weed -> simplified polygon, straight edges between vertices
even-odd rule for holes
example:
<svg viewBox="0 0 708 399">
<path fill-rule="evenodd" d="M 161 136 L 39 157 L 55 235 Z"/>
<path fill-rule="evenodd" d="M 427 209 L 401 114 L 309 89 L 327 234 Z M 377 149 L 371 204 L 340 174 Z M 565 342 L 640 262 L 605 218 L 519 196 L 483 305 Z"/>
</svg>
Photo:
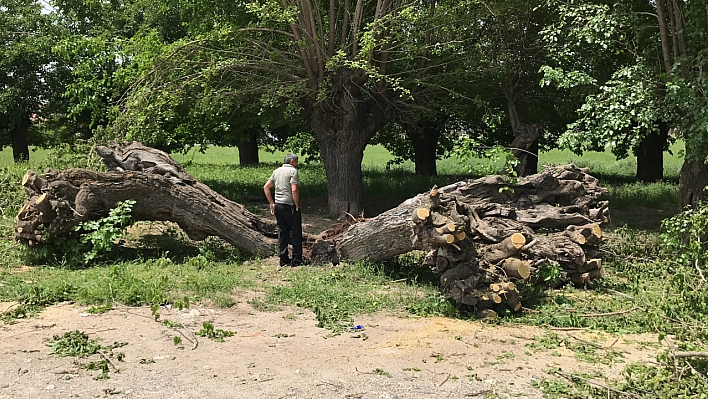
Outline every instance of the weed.
<svg viewBox="0 0 708 399">
<path fill-rule="evenodd" d="M 182 341 L 182 338 L 179 336 L 174 336 L 173 339 L 173 344 L 176 346 L 180 345 Z"/>
<path fill-rule="evenodd" d="M 168 319 L 164 319 L 162 323 L 166 326 L 170 328 L 180 328 L 184 327 L 183 324 L 174 322 Z"/>
<path fill-rule="evenodd" d="M 52 353 L 61 357 L 68 357 L 87 358 L 94 355 L 99 355 L 100 359 L 95 361 L 91 361 L 81 367 L 87 370 L 94 370 L 102 372 L 93 379 L 109 379 L 109 365 L 114 366 L 110 359 L 114 357 L 113 350 L 127 345 L 127 342 L 114 342 L 114 344 L 107 346 L 100 345 L 97 341 L 90 339 L 86 333 L 76 330 L 67 332 L 62 335 L 54 335 L 52 339 L 46 344 L 52 349 Z M 122 361 L 125 356 L 123 353 L 118 353 L 116 357 L 117 361 Z M 115 369 L 116 373 L 119 370 Z"/>
<path fill-rule="evenodd" d="M 203 322 L 201 330 L 196 334 L 202 337 L 206 337 L 211 339 L 217 342 L 224 342 L 224 338 L 233 336 L 235 334 L 231 331 L 219 329 L 215 329 L 213 323 Z"/>
<path fill-rule="evenodd" d="M 387 377 L 388 378 L 392 378 L 392 375 L 388 372 L 380 368 L 377 368 L 371 373 Z"/>
</svg>

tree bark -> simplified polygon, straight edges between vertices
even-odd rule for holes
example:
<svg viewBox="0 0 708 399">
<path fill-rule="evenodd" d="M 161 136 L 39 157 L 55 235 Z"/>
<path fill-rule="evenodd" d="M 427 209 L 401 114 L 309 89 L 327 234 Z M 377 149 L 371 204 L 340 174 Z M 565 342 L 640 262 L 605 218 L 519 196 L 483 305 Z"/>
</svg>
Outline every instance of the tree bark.
<svg viewBox="0 0 708 399">
<path fill-rule="evenodd" d="M 259 154 L 258 141 L 256 135 L 248 138 L 238 140 L 237 145 L 239 153 L 239 161 L 240 165 L 257 165 L 259 162 Z"/>
<path fill-rule="evenodd" d="M 13 158 L 15 163 L 25 162 L 29 161 L 28 131 L 30 124 L 30 117 L 24 116 L 20 118 L 11 132 L 11 137 L 13 153 Z"/>
<path fill-rule="evenodd" d="M 515 137 L 511 145 L 511 150 L 513 154 L 519 160 L 519 164 L 515 168 L 518 177 L 522 177 L 538 173 L 538 141 L 543 131 L 542 125 L 538 124 L 529 125 L 527 124 L 518 124 L 514 132 Z"/>
<path fill-rule="evenodd" d="M 412 144 L 414 153 L 415 171 L 416 175 L 427 176 L 437 176 L 436 160 L 438 140 L 445 123 L 438 118 L 421 119 L 412 127 L 412 131 L 407 134 L 410 139 Z"/>
<path fill-rule="evenodd" d="M 669 130 L 669 124 L 662 122 L 659 124 L 660 130 L 658 133 L 649 133 L 642 141 L 635 151 L 637 158 L 637 164 L 636 177 L 638 181 L 645 182 L 655 182 L 660 181 L 663 177 L 663 155 L 667 142 Z"/>
<path fill-rule="evenodd" d="M 708 164 L 701 160 L 695 160 L 693 161 L 685 161 L 681 169 L 679 177 L 679 204 L 682 209 L 688 206 L 696 208 L 699 203 L 708 203 L 708 193 L 705 189 L 708 185 Z"/>
<path fill-rule="evenodd" d="M 74 227 L 85 221 L 104 217 L 120 201 L 131 199 L 136 201 L 131 214 L 133 220 L 173 221 L 177 223 L 191 239 L 202 240 L 209 236 L 219 236 L 243 252 L 267 256 L 274 254 L 276 232 L 275 221 L 258 218 L 241 205 L 227 199 L 193 178 L 165 153 L 136 143 L 128 145 L 114 144 L 108 147 L 98 147 L 97 151 L 112 172 L 105 173 L 80 169 L 71 169 L 63 171 L 50 171 L 43 176 L 29 170 L 22 182 L 30 196 L 21 207 L 16 220 L 15 238 L 30 247 L 46 243 L 47 237 L 54 238 L 68 235 Z"/>
</svg>

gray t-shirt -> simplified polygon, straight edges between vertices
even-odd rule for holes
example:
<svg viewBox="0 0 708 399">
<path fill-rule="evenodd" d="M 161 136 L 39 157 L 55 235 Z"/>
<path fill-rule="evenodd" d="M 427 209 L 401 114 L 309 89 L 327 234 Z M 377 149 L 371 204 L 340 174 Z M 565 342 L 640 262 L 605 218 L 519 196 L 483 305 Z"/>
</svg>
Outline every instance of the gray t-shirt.
<svg viewBox="0 0 708 399">
<path fill-rule="evenodd" d="M 287 164 L 282 164 L 284 165 L 274 171 L 269 180 L 273 182 L 275 186 L 275 195 L 274 202 L 282 204 L 295 205 L 292 195 L 291 184 L 299 184 L 299 178 L 297 169 L 291 165 Z"/>
</svg>

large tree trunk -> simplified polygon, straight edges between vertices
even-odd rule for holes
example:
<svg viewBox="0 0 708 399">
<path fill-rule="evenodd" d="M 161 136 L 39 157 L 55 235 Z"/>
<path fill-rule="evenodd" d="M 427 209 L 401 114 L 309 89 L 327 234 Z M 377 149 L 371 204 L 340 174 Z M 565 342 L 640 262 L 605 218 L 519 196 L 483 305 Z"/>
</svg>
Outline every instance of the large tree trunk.
<svg viewBox="0 0 708 399">
<path fill-rule="evenodd" d="M 248 138 L 238 140 L 237 145 L 239 153 L 239 161 L 240 165 L 257 165 L 259 162 L 259 154 L 258 141 L 256 135 Z"/>
<path fill-rule="evenodd" d="M 708 164 L 701 160 L 696 160 L 692 161 L 685 161 L 681 169 L 679 179 L 679 203 L 682 209 L 688 206 L 695 208 L 700 202 L 704 203 L 708 203 L 708 193 L 705 189 L 708 185 Z"/>
<path fill-rule="evenodd" d="M 109 147 L 98 147 L 97 151 L 112 172 L 105 173 L 80 169 L 72 169 L 61 171 L 50 171 L 42 176 L 29 170 L 21 182 L 31 196 L 21 207 L 16 220 L 15 239 L 29 246 L 41 245 L 49 238 L 65 237 L 73 228 L 82 222 L 106 216 L 117 202 L 132 199 L 136 201 L 131 214 L 133 220 L 173 221 L 179 225 L 191 239 L 202 240 L 209 236 L 219 236 L 243 252 L 268 256 L 274 253 L 276 230 L 274 221 L 262 219 L 254 215 L 241 205 L 231 201 L 198 182 L 164 152 L 134 143 L 129 145 L 114 144 Z"/>
<path fill-rule="evenodd" d="M 514 131 L 514 139 L 511 145 L 511 150 L 513 154 L 519 160 L 519 164 L 515 168 L 518 177 L 522 177 L 538 173 L 538 141 L 543 131 L 542 125 L 538 124 L 529 125 L 527 124 L 519 124 Z"/>
<path fill-rule="evenodd" d="M 11 132 L 11 137 L 13 153 L 14 162 L 18 163 L 21 162 L 26 162 L 29 160 L 28 131 L 30 124 L 30 119 L 26 115 L 20 118 Z"/>
<path fill-rule="evenodd" d="M 663 155 L 667 142 L 669 130 L 669 125 L 661 121 L 659 133 L 650 133 L 645 137 L 635 151 L 637 158 L 637 164 L 636 177 L 638 181 L 645 182 L 655 182 L 660 181 L 663 177 Z"/>
<path fill-rule="evenodd" d="M 378 130 L 386 124 L 393 116 L 390 101 L 383 93 L 372 98 L 368 95 L 356 96 L 362 89 L 352 85 L 342 90 L 342 94 L 336 104 L 319 103 L 312 107 L 310 118 L 312 129 L 318 144 L 324 165 L 327 178 L 328 203 L 331 214 L 340 218 L 357 217 L 362 214 L 363 186 L 361 164 L 365 147 Z M 355 75 L 350 80 L 358 79 Z"/>
<path fill-rule="evenodd" d="M 318 141 L 327 177 L 328 203 L 330 211 L 333 215 L 343 219 L 349 217 L 359 217 L 363 211 L 362 205 L 363 195 L 363 184 L 361 164 L 363 159 L 363 154 L 366 144 L 345 141 L 333 136 Z"/>
</svg>

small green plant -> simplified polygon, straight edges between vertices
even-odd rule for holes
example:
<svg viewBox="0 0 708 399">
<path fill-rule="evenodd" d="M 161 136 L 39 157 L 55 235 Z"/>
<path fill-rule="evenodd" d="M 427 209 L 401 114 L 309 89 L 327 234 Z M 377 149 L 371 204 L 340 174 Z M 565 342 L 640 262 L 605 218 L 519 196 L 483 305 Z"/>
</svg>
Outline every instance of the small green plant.
<svg viewBox="0 0 708 399">
<path fill-rule="evenodd" d="M 168 319 L 164 319 L 162 324 L 170 328 L 180 328 L 184 327 L 183 324 L 175 322 L 172 321 Z"/>
<path fill-rule="evenodd" d="M 538 279 L 549 284 L 552 284 L 556 282 L 561 278 L 562 274 L 562 269 L 560 265 L 556 262 L 552 261 L 548 261 L 539 265 L 535 273 Z"/>
<path fill-rule="evenodd" d="M 173 344 L 176 346 L 180 345 L 182 341 L 182 338 L 179 336 L 174 336 L 173 339 Z"/>
<path fill-rule="evenodd" d="M 87 264 L 100 256 L 112 251 L 114 241 L 120 238 L 131 219 L 131 213 L 135 200 L 118 201 L 115 207 L 110 210 L 108 216 L 97 220 L 91 220 L 83 222 L 73 229 L 80 234 L 80 243 L 84 245 L 85 249 L 83 257 L 83 261 Z"/>
<path fill-rule="evenodd" d="M 46 344 L 52 349 L 52 353 L 61 357 L 68 357 L 87 358 L 94 355 L 99 355 L 100 359 L 95 361 L 91 361 L 82 366 L 87 370 L 96 370 L 102 372 L 93 379 L 109 379 L 109 365 L 114 367 L 115 371 L 118 371 L 110 360 L 115 356 L 118 361 L 123 361 L 125 355 L 122 353 L 113 354 L 113 350 L 127 345 L 127 342 L 114 342 L 114 344 L 107 346 L 100 345 L 97 341 L 90 339 L 86 333 L 76 330 L 67 332 L 62 335 L 54 335 L 52 339 Z"/>
<path fill-rule="evenodd" d="M 150 305 L 151 313 L 155 321 L 159 321 L 160 317 L 159 310 L 160 310 L 160 306 L 158 304 L 154 304 L 154 303 Z"/>
<path fill-rule="evenodd" d="M 91 306 L 87 311 L 88 313 L 93 314 L 102 314 L 114 308 L 110 305 L 100 305 L 98 306 Z"/>
<path fill-rule="evenodd" d="M 387 377 L 388 378 L 392 378 L 392 375 L 388 372 L 380 368 L 375 368 L 377 369 L 373 370 L 373 374 L 375 374 Z"/>
<path fill-rule="evenodd" d="M 226 330 L 219 329 L 215 329 L 213 323 L 203 322 L 201 330 L 196 334 L 202 337 L 206 337 L 211 339 L 217 342 L 224 342 L 224 338 L 233 336 L 234 332 Z"/>
</svg>

